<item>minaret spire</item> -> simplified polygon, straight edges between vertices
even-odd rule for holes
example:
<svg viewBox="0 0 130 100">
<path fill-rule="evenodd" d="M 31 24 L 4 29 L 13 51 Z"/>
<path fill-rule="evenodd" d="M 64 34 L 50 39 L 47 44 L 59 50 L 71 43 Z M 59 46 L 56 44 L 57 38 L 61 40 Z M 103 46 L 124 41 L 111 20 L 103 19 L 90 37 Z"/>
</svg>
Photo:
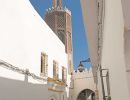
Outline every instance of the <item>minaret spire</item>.
<svg viewBox="0 0 130 100">
<path fill-rule="evenodd" d="M 56 8 L 57 6 L 57 0 L 53 0 L 53 7 Z"/>
<path fill-rule="evenodd" d="M 53 7 L 55 8 L 59 7 L 62 8 L 62 0 L 53 0 Z"/>
<path fill-rule="evenodd" d="M 62 0 L 57 0 L 57 7 L 58 7 L 62 8 Z"/>
</svg>

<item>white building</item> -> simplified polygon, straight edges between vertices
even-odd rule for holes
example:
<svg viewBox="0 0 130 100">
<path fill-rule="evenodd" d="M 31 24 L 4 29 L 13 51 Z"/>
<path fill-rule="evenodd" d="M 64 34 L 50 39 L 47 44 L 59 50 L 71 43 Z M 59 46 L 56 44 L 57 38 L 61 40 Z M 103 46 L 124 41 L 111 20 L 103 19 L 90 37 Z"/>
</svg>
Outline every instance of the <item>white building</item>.
<svg viewBox="0 0 130 100">
<path fill-rule="evenodd" d="M 97 88 L 95 82 L 94 83 L 94 78 L 91 68 L 90 70 L 86 70 L 82 64 L 80 62 L 80 65 L 79 65 L 77 70 L 76 70 L 72 76 L 72 84 L 70 90 L 72 94 L 70 95 L 70 99 L 68 100 L 98 100 Z"/>
<path fill-rule="evenodd" d="M 34 9 L 31 4 L 29 0 L 4 0 L 0 1 L 0 35 L 0 59 L 3 61 L 0 61 L 0 83 L 2 83 L 0 86 L 0 100 L 66 100 L 69 89 L 68 90 L 69 86 L 70 79 L 68 73 L 67 61 L 68 57 L 66 53 L 65 52 L 65 46 L 42 19 Z M 29 72 L 33 73 L 35 73 L 30 75 L 34 78 L 30 77 Z M 41 76 L 45 80 L 39 79 L 38 79 Z M 35 75 L 34 74 L 39 76 L 39 77 L 33 76 Z"/>
<path fill-rule="evenodd" d="M 93 71 L 93 74 L 98 76 L 98 79 L 95 79 L 95 81 L 98 85 L 99 91 L 99 100 L 105 100 L 105 95 L 108 98 L 112 97 L 110 98 L 113 100 L 130 100 L 130 68 L 129 64 L 130 60 L 130 44 L 129 46 L 130 40 L 130 20 L 129 22 L 130 14 L 130 8 L 129 10 L 130 1 L 128 0 L 81 0 L 81 3 L 84 20 L 88 41 L 89 48 Z"/>
</svg>

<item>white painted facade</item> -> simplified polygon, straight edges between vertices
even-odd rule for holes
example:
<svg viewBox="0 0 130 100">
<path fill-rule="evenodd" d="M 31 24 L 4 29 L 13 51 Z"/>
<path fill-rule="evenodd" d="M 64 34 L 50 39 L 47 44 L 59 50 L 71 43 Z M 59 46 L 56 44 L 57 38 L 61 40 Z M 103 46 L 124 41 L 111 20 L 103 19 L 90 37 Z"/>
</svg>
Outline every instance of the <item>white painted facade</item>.
<svg viewBox="0 0 130 100">
<path fill-rule="evenodd" d="M 130 59 L 130 44 L 129 46 L 130 38 L 130 20 L 129 22 L 130 14 L 130 8 L 129 10 L 130 1 L 128 0 L 81 0 L 81 3 L 84 20 L 88 41 L 91 59 L 94 72 L 95 76 L 97 73 L 98 79 L 94 82 L 97 82 L 99 91 L 99 100 L 103 100 L 102 81 L 101 83 L 100 70 L 99 65 L 101 65 L 102 69 L 108 69 L 106 70 L 110 72 L 109 73 L 110 95 L 112 100 L 130 100 L 130 69 L 129 65 Z M 107 84 L 106 86 L 105 78 L 103 78 L 104 80 L 105 96 L 109 96 L 106 90 Z M 103 71 L 103 75 L 106 75 L 105 71 Z M 98 4 L 99 1 L 99 6 Z"/>
<path fill-rule="evenodd" d="M 3 0 L 1 1 L 0 2 L 0 52 L 0 59 L 22 69 L 27 69 L 38 76 L 40 76 L 41 64 L 41 54 L 42 52 L 47 54 L 48 56 L 48 77 L 53 78 L 53 60 L 57 61 L 58 62 L 59 70 L 59 79 L 62 79 L 62 66 L 64 66 L 67 70 L 67 55 L 65 52 L 65 46 L 47 25 L 34 9 L 31 4 L 29 0 Z M 11 98 L 10 100 L 17 100 L 21 93 L 25 97 L 24 100 L 35 100 L 37 96 L 40 99 L 36 99 L 39 100 L 49 100 L 47 99 L 51 97 L 50 96 L 54 95 L 58 96 L 60 94 L 56 93 L 48 92 L 48 89 L 47 80 L 44 82 L 40 82 L 29 77 L 28 79 L 28 83 L 24 84 L 25 78 L 25 76 L 2 67 L 4 65 L 0 65 L 0 79 L 3 83 L 2 85 L 0 85 L 0 95 L 1 100 L 9 100 L 9 98 Z M 67 73 L 67 83 L 68 87 L 64 89 L 65 98 L 67 98 L 66 95 L 67 97 L 66 90 L 68 94 L 69 81 L 70 82 L 69 76 Z M 8 82 L 8 84 L 4 84 L 4 82 L 3 82 L 4 80 Z M 35 98 L 33 94 L 34 93 L 35 94 L 39 93 Z M 25 93 L 26 89 L 28 89 L 28 93 Z M 1 94 L 2 92 L 4 93 L 8 93 L 7 95 L 3 94 Z M 23 100 L 23 98 L 19 98 L 19 100 Z M 63 100 L 61 99 L 55 99 L 58 100 Z M 21 92 L 17 92 L 19 91 L 19 88 Z M 10 93 L 7 92 L 8 91 L 10 91 Z M 9 83 L 12 82 L 11 84 Z M 36 84 L 36 89 L 35 87 Z"/>
<path fill-rule="evenodd" d="M 94 92 L 95 92 L 96 95 L 96 89 L 97 91 L 96 86 L 96 85 L 94 81 L 94 77 L 92 71 L 93 70 L 88 70 L 90 71 L 86 70 L 82 72 L 79 72 L 78 70 L 75 72 L 74 73 L 72 76 L 73 77 L 72 82 L 73 82 L 72 85 L 74 86 L 71 86 L 72 95 L 71 93 L 70 98 L 69 100 L 78 100 L 78 96 L 79 96 L 81 92 L 88 89 Z"/>
</svg>

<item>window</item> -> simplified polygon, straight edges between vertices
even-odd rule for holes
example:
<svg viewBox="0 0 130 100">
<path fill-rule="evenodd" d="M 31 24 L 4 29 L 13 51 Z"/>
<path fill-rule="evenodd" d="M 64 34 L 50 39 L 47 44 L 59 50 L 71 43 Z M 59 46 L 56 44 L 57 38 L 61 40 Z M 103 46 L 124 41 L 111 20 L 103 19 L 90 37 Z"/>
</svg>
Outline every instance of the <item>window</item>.
<svg viewBox="0 0 130 100">
<path fill-rule="evenodd" d="M 62 67 L 62 81 L 65 82 L 67 81 L 67 69 L 64 67 Z"/>
<path fill-rule="evenodd" d="M 48 57 L 45 53 L 41 53 L 41 76 L 47 76 L 48 72 L 47 74 L 48 70 Z"/>
<path fill-rule="evenodd" d="M 53 61 L 53 78 L 58 79 L 59 75 L 58 71 L 59 73 L 58 64 L 56 61 Z"/>
</svg>

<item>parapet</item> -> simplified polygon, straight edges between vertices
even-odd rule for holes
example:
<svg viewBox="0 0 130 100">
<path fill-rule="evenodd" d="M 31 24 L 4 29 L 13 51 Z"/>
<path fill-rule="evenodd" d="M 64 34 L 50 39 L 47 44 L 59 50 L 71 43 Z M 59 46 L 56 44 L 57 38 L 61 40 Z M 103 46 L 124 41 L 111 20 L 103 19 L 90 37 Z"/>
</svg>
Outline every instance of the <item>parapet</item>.
<svg viewBox="0 0 130 100">
<path fill-rule="evenodd" d="M 66 12 L 70 15 L 71 15 L 71 11 L 67 8 L 66 7 L 62 8 L 58 7 L 56 8 L 52 7 L 47 9 L 46 10 L 47 14 L 48 13 L 56 11 L 59 11 Z"/>
</svg>

